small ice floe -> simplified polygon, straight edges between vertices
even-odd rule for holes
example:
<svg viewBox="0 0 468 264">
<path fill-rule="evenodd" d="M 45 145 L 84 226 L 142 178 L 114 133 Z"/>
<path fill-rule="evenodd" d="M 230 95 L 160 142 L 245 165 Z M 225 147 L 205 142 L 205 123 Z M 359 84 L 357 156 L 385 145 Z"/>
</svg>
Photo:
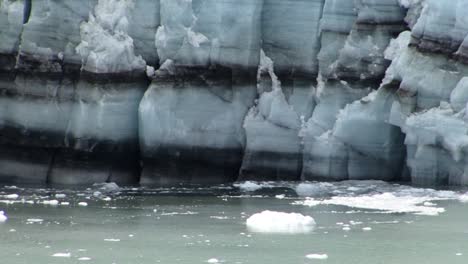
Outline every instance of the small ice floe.
<svg viewBox="0 0 468 264">
<path fill-rule="evenodd" d="M 215 258 L 210 258 L 212 259 L 209 259 L 205 262 L 210 263 L 220 263 L 220 261 L 219 260 Z"/>
<path fill-rule="evenodd" d="M 89 205 L 88 204 L 87 202 L 79 202 L 78 205 L 79 206 L 85 207 Z"/>
<path fill-rule="evenodd" d="M 66 198 L 66 194 L 64 194 L 58 193 L 60 194 L 55 194 L 55 198 L 60 199 Z"/>
<path fill-rule="evenodd" d="M 19 198 L 19 195 L 17 194 L 7 194 L 9 195 L 4 195 L 4 198 L 8 199 L 12 199 L 14 200 Z"/>
<path fill-rule="evenodd" d="M 104 241 L 109 242 L 120 242 L 121 240 L 120 239 L 112 238 L 108 238 L 104 239 Z"/>
<path fill-rule="evenodd" d="M 68 258 L 72 257 L 71 256 L 71 253 L 56 253 L 51 256 L 53 257 Z"/>
<path fill-rule="evenodd" d="M 457 253 L 454 255 L 458 256 L 462 256 L 464 254 L 462 253 Z"/>
<path fill-rule="evenodd" d="M 10 229 L 9 232 L 16 232 L 16 229 Z"/>
<path fill-rule="evenodd" d="M 249 192 L 253 192 L 261 189 L 265 186 L 263 186 L 255 182 L 251 181 L 245 181 L 247 182 L 237 183 L 233 185 L 236 187 L 237 187 L 242 191 Z"/>
<path fill-rule="evenodd" d="M 35 218 L 32 218 L 25 220 L 30 223 L 40 223 L 44 221 L 43 219 Z"/>
<path fill-rule="evenodd" d="M 287 196 L 284 194 L 279 194 L 281 195 L 276 195 L 275 198 L 278 199 L 283 199 Z"/>
<path fill-rule="evenodd" d="M 80 261 L 89 261 L 92 259 L 89 257 L 81 257 L 77 259 Z"/>
<path fill-rule="evenodd" d="M 8 218 L 7 217 L 4 212 L 5 211 L 0 211 L 0 223 L 6 222 Z"/>
<path fill-rule="evenodd" d="M 365 227 L 361 229 L 364 231 L 370 231 L 373 229 L 370 227 Z"/>
<path fill-rule="evenodd" d="M 211 219 L 226 220 L 230 218 L 227 216 L 210 216 Z"/>
<path fill-rule="evenodd" d="M 57 200 L 46 200 L 42 202 L 44 205 L 48 205 L 55 206 L 59 204 L 59 201 Z"/>
<path fill-rule="evenodd" d="M 99 183 L 93 184 L 93 187 L 98 188 L 101 192 L 106 193 L 120 192 L 121 190 L 121 189 L 116 183 L 112 182 L 108 183 Z"/>
<path fill-rule="evenodd" d="M 60 205 L 63 206 L 67 206 L 71 204 L 68 202 L 61 202 Z"/>
<path fill-rule="evenodd" d="M 184 212 L 169 212 L 161 213 L 162 216 L 167 216 L 184 215 L 195 215 L 199 214 L 198 212 L 188 211 Z"/>
<path fill-rule="evenodd" d="M 293 234 L 300 233 L 306 233 L 311 232 L 314 228 L 316 223 L 312 217 L 296 213 L 290 213 L 270 211 L 263 211 L 263 212 L 255 214 L 248 218 L 246 222 L 248 229 L 253 232 L 266 233 L 289 233 Z"/>
<path fill-rule="evenodd" d="M 324 260 L 328 259 L 328 255 L 326 254 L 310 254 L 306 255 L 306 258 L 309 259 Z"/>
</svg>

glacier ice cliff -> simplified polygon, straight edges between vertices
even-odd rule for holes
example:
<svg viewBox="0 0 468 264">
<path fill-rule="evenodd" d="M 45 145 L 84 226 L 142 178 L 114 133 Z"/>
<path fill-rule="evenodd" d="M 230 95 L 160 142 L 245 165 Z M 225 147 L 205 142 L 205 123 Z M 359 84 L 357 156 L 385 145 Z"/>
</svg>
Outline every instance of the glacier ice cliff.
<svg viewBox="0 0 468 264">
<path fill-rule="evenodd" d="M 187 184 L 214 184 L 245 180 L 358 180 L 373 179 L 409 182 L 426 185 L 468 185 L 468 17 L 468 0 L 441 1 L 437 0 L 0 0 L 0 181 L 26 183 L 81 184 L 108 182 L 166 185 Z"/>
</svg>

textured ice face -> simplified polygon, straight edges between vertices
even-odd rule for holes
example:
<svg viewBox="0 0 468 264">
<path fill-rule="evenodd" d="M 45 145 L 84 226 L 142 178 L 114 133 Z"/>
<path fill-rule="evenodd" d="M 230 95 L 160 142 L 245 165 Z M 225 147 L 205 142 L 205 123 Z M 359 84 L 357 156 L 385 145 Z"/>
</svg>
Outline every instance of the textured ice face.
<svg viewBox="0 0 468 264">
<path fill-rule="evenodd" d="M 256 67 L 258 63 L 260 42 L 260 13 L 263 1 L 255 1 L 243 0 L 239 1 L 229 0 L 224 1 L 208 0 L 196 1 L 188 0 L 161 0 L 161 25 L 156 34 L 156 45 L 161 62 L 170 59 L 178 65 L 189 66 L 206 66 L 219 64 L 225 66 L 248 67 Z"/>
<path fill-rule="evenodd" d="M 134 50 L 133 39 L 128 35 L 129 27 L 130 14 L 135 5 L 134 1 L 130 0 L 99 0 L 94 10 L 94 14 L 90 14 L 88 22 L 83 22 L 80 27 L 81 43 L 76 47 L 76 51 L 82 58 L 83 70 L 98 73 L 112 73 L 138 71 L 143 71 L 147 65 L 141 56 L 136 56 Z"/>
<path fill-rule="evenodd" d="M 419 183 L 440 183 L 465 184 L 465 151 L 468 60 L 468 22 L 464 11 L 468 8 L 468 0 L 455 0 L 450 3 L 434 0 L 258 0 L 113 0 L 57 1 L 35 0 L 31 7 L 27 1 L 0 0 L 0 58 L 2 74 L 0 78 L 0 142 L 14 143 L 26 148 L 43 147 L 49 150 L 84 151 L 89 155 L 142 151 L 135 159 L 144 160 L 144 181 L 178 170 L 177 162 L 198 168 L 191 171 L 181 170 L 178 176 L 193 173 L 198 177 L 187 176 L 183 181 L 190 182 L 204 181 L 203 175 L 216 166 L 216 174 L 230 175 L 224 179 L 234 180 L 240 173 L 240 179 L 290 180 L 307 179 L 343 180 L 348 179 L 404 179 Z M 80 173 L 78 162 L 64 154 L 25 153 L 0 145 L 4 150 L 0 158 L 5 174 L 17 174 L 29 181 L 28 173 L 34 173 L 41 182 L 49 175 L 53 181 L 74 183 L 79 176 L 85 181 L 106 181 L 109 177 L 107 165 L 93 164 L 88 177 Z M 60 178 L 59 173 L 67 173 L 73 176 Z M 56 163 L 49 168 L 50 159 Z"/>
<path fill-rule="evenodd" d="M 2 0 L 0 3 L 0 31 L 2 31 L 2 40 L 0 46 L 0 54 L 6 54 L 13 53 L 17 52 L 23 22 L 24 6 L 24 1 Z"/>
</svg>

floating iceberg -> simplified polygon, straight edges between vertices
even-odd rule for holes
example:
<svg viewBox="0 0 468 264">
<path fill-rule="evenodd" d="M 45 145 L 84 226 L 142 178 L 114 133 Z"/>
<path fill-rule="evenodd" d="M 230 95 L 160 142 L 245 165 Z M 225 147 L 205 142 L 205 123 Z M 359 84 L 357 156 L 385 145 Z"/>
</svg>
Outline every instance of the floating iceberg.
<svg viewBox="0 0 468 264">
<path fill-rule="evenodd" d="M 313 231 L 316 223 L 312 217 L 296 213 L 289 213 L 270 211 L 265 211 L 253 215 L 248 218 L 246 224 L 249 230 L 253 232 L 264 233 L 281 233 L 286 234 L 307 233 Z"/>
</svg>

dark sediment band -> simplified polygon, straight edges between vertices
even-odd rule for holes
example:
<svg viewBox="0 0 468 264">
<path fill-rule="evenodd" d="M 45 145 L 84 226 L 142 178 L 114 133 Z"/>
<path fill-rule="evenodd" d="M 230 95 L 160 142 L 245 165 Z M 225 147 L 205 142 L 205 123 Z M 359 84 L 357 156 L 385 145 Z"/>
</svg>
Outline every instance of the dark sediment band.
<svg viewBox="0 0 468 264">
<path fill-rule="evenodd" d="M 251 151 L 250 153 L 246 153 L 240 172 L 239 180 L 271 181 L 283 180 L 294 181 L 300 180 L 300 175 L 302 167 L 302 157 L 301 153 L 283 153 L 263 151 Z"/>
<path fill-rule="evenodd" d="M 8 73 L 15 70 L 16 60 L 16 54 L 1 54 L 0 52 L 0 73 Z"/>
<path fill-rule="evenodd" d="M 224 149 L 201 147 L 166 146 L 160 147 L 151 153 L 145 153 L 143 159 L 143 170 L 141 180 L 141 184 L 168 186 L 172 186 L 182 184 L 198 184 L 202 185 L 209 184 L 217 184 L 234 182 L 237 178 L 242 159 L 243 148 L 236 148 Z"/>
</svg>

